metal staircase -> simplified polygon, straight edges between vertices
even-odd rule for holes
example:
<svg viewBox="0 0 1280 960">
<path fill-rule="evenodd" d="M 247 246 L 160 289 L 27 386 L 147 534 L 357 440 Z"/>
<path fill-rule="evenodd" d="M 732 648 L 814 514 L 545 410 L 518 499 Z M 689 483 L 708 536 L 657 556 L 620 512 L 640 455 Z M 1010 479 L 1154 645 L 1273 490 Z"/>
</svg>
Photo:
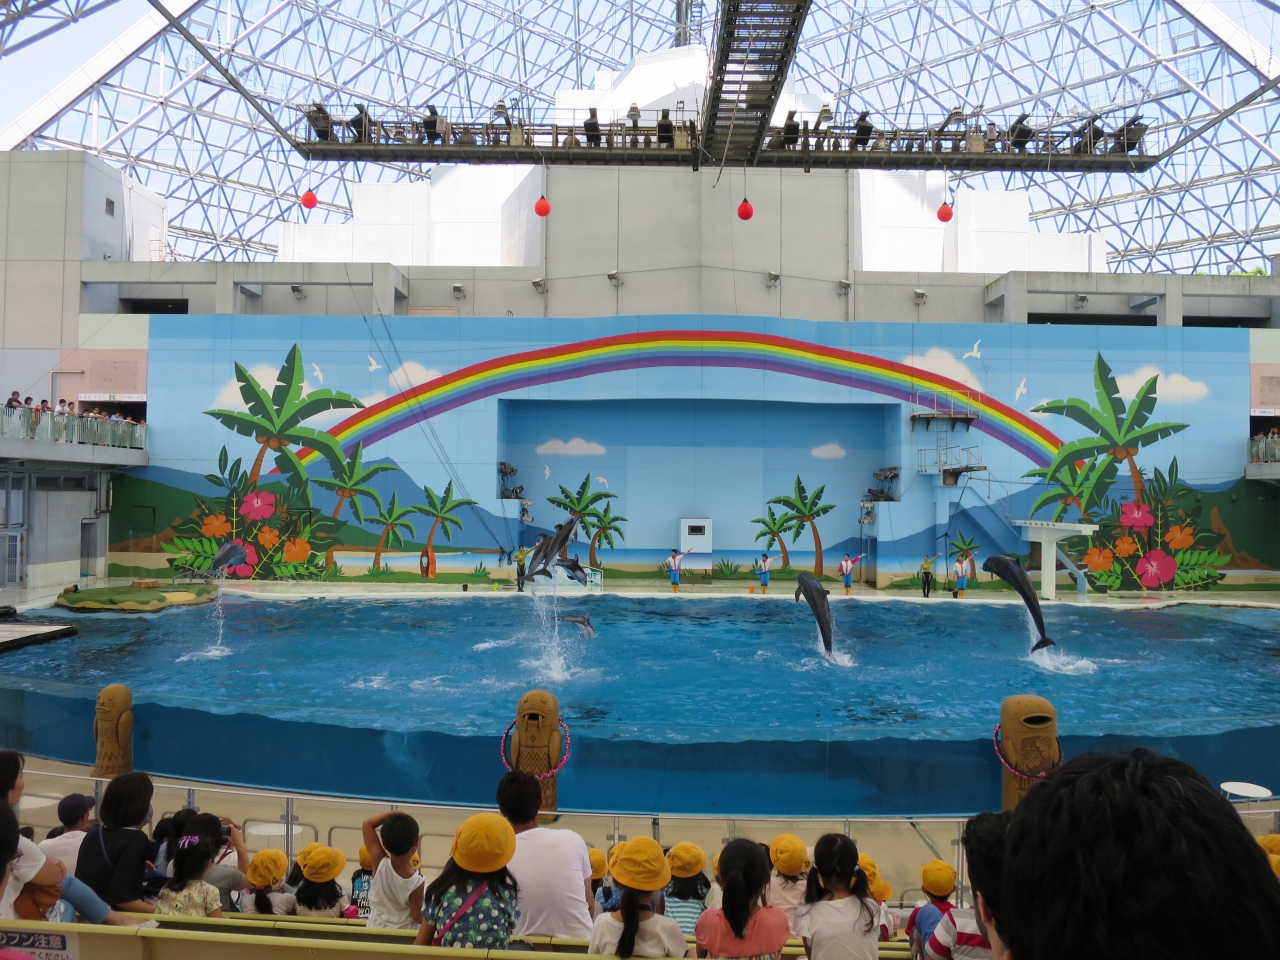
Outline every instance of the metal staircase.
<svg viewBox="0 0 1280 960">
<path fill-rule="evenodd" d="M 707 163 L 755 163 L 759 155 L 788 70 L 795 56 L 799 35 L 813 0 L 726 0 L 721 7 L 715 41 L 715 57 L 702 125 L 703 155 Z"/>
</svg>

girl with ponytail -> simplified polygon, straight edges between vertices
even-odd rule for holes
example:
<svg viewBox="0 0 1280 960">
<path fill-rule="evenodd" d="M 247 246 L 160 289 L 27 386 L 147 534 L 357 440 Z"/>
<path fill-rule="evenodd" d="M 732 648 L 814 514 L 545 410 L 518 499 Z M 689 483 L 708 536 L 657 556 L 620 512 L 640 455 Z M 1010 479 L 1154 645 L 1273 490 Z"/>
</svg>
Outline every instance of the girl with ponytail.
<svg viewBox="0 0 1280 960">
<path fill-rule="evenodd" d="M 621 893 L 617 911 L 602 913 L 596 918 L 588 949 L 590 955 L 614 955 L 624 960 L 634 957 L 643 958 L 685 957 L 688 947 L 678 922 L 655 911 L 655 900 L 671 880 L 671 867 L 659 844 L 651 838 L 637 837 L 623 843 L 610 862 L 610 872 L 615 888 Z"/>
<path fill-rule="evenodd" d="M 170 863 L 173 875 L 165 882 L 155 907 L 155 914 L 222 918 L 220 893 L 217 888 L 201 879 L 212 861 L 213 851 L 208 839 L 189 834 L 178 838 L 171 850 Z"/>
<path fill-rule="evenodd" d="M 296 900 L 294 896 L 283 892 L 282 886 L 289 869 L 288 859 L 284 851 L 277 849 L 267 849 L 257 852 L 250 862 L 246 873 L 248 886 L 240 899 L 240 912 L 267 915 L 292 915 L 296 913 Z"/>
<path fill-rule="evenodd" d="M 860 866 L 856 842 L 842 834 L 825 834 L 814 846 L 813 865 L 808 874 L 804 904 L 795 911 L 794 926 L 796 934 L 803 939 L 809 960 L 877 960 L 881 906 L 870 894 L 868 875 Z"/>
<path fill-rule="evenodd" d="M 722 906 L 717 909 L 708 909 L 699 918 L 695 930 L 698 958 L 771 958 L 778 960 L 789 936 L 789 924 L 785 914 L 776 907 L 763 905 L 762 896 L 770 881 L 771 865 L 765 849 L 753 841 L 738 838 L 726 845 L 719 858 L 718 874 L 723 885 Z"/>
</svg>

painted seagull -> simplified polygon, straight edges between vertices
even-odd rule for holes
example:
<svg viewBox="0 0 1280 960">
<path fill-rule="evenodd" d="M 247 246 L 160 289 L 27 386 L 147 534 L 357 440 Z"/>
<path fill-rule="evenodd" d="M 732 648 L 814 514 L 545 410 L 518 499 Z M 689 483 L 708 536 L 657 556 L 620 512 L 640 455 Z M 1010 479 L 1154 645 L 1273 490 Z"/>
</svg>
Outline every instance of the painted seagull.
<svg viewBox="0 0 1280 960">
<path fill-rule="evenodd" d="M 981 359 L 980 347 L 981 341 L 980 338 L 973 346 L 972 350 L 963 354 L 962 359 L 967 359 L 972 358 L 977 359 Z"/>
</svg>

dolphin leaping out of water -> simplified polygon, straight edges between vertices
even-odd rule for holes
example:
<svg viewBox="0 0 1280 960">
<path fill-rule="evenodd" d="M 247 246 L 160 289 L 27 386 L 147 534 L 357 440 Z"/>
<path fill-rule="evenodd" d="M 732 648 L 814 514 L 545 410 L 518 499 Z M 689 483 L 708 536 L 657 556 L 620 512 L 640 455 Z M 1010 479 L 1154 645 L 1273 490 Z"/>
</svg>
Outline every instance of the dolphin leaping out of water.
<svg viewBox="0 0 1280 960">
<path fill-rule="evenodd" d="M 587 578 L 586 571 L 581 567 L 580 563 L 576 557 L 556 559 L 554 565 L 564 569 L 569 577 L 584 586 L 587 586 Z"/>
<path fill-rule="evenodd" d="M 243 545 L 238 543 L 229 541 L 219 548 L 210 570 L 210 574 L 217 575 L 226 571 L 229 567 L 247 564 L 247 556 Z"/>
<path fill-rule="evenodd" d="M 558 560 L 559 555 L 572 537 L 576 529 L 577 517 L 571 517 L 568 521 L 558 526 L 553 534 L 540 542 L 529 558 L 528 573 L 522 579 L 527 582 L 538 576 L 550 578 L 554 576 L 551 567 L 557 565 L 565 566 L 570 576 L 585 584 L 585 572 L 578 566 L 576 575 L 571 564 L 576 565 L 576 560 Z"/>
<path fill-rule="evenodd" d="M 594 639 L 598 636 L 591 622 L 589 615 L 570 614 L 559 618 L 562 622 L 571 623 L 577 626 L 579 630 L 579 634 L 580 638 Z"/>
<path fill-rule="evenodd" d="M 832 652 L 832 630 L 828 597 L 829 593 L 811 573 L 805 571 L 797 574 L 797 587 L 795 593 L 796 603 L 803 594 L 815 617 L 820 631 L 825 652 L 829 657 Z"/>
<path fill-rule="evenodd" d="M 1024 568 L 1016 557 L 996 555 L 986 559 L 981 568 L 986 572 L 993 573 L 1011 585 L 1022 598 L 1032 617 L 1041 639 L 1032 647 L 1032 652 L 1055 644 L 1054 640 L 1047 638 L 1039 602 L 1031 581 Z"/>
</svg>

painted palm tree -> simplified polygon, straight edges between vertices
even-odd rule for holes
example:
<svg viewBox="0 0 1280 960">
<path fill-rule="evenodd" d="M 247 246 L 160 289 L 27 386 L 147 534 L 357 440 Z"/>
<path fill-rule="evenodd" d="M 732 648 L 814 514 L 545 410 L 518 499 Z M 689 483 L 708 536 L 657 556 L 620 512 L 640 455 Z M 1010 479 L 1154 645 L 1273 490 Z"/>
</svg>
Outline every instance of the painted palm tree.
<svg viewBox="0 0 1280 960">
<path fill-rule="evenodd" d="M 372 498 L 376 496 L 375 490 L 367 484 L 379 473 L 398 469 L 393 463 L 363 465 L 363 444 L 359 441 L 350 455 L 344 459 L 330 461 L 332 478 L 311 478 L 314 484 L 337 494 L 337 502 L 330 518 L 339 520 L 346 501 L 359 497 Z M 326 550 L 326 567 L 332 567 L 334 562 L 334 545 Z"/>
<path fill-rule="evenodd" d="M 1065 443 L 1058 451 L 1047 475 L 1056 479 L 1068 463 L 1103 454 L 1128 464 L 1136 502 L 1143 502 L 1145 485 L 1135 459 L 1138 450 L 1187 428 L 1188 424 L 1168 422 L 1148 423 L 1157 403 L 1156 391 L 1158 376 L 1152 376 L 1141 386 L 1127 407 L 1119 395 L 1118 386 L 1110 368 L 1099 352 L 1095 359 L 1094 384 L 1098 407 L 1076 398 L 1046 402 L 1035 407 L 1031 411 L 1067 416 L 1093 432 L 1095 436 Z"/>
<path fill-rule="evenodd" d="M 625 540 L 625 535 L 620 524 L 628 521 L 626 517 L 612 513 L 612 505 L 606 503 L 603 511 L 594 510 L 591 517 L 592 527 L 589 548 L 589 566 L 598 567 L 597 552 L 598 543 L 612 549 L 616 547 L 615 538 Z"/>
<path fill-rule="evenodd" d="M 1079 512 L 1081 522 L 1092 522 L 1091 513 L 1101 505 L 1107 491 L 1114 482 L 1118 471 L 1118 461 L 1108 456 L 1099 458 L 1095 456 L 1083 461 L 1065 463 L 1056 476 L 1050 477 L 1049 468 L 1038 468 L 1028 472 L 1027 476 L 1039 477 L 1053 484 L 1035 502 L 1030 512 L 1031 517 L 1046 505 L 1055 505 L 1050 519 L 1054 522 L 1061 521 L 1071 506 L 1075 506 Z"/>
<path fill-rule="evenodd" d="M 835 509 L 836 505 L 820 503 L 826 486 L 820 486 L 811 495 L 807 493 L 800 477 L 796 476 L 793 493 L 773 498 L 768 502 L 783 507 L 792 523 L 793 545 L 799 538 L 806 524 L 809 528 L 813 538 L 815 557 L 813 575 L 820 578 L 823 574 L 823 559 L 822 544 L 815 520 Z"/>
<path fill-rule="evenodd" d="M 358 522 L 379 525 L 383 528 L 375 547 L 373 562 L 373 571 L 380 570 L 382 556 L 384 549 L 393 549 L 404 545 L 404 539 L 401 531 L 406 529 L 412 534 L 416 534 L 412 522 L 408 519 L 416 510 L 412 507 L 401 508 L 398 504 L 397 494 L 393 493 L 389 503 L 384 505 L 375 491 L 371 496 L 377 512 L 374 516 L 365 517 L 360 507 L 360 499 L 352 498 L 352 512 Z"/>
<path fill-rule="evenodd" d="M 454 498 L 453 493 L 453 483 L 451 480 L 439 496 L 428 485 L 423 488 L 428 504 L 411 507 L 413 511 L 432 518 L 432 525 L 420 556 L 420 573 L 425 578 L 435 578 L 437 569 L 436 554 L 433 545 L 434 537 L 438 531 L 443 532 L 446 540 L 451 540 L 451 527 L 463 529 L 463 522 L 455 515 L 461 507 L 478 505 L 476 501 L 465 498 Z"/>
<path fill-rule="evenodd" d="M 589 472 L 575 494 L 566 487 L 560 484 L 560 496 L 547 497 L 549 503 L 565 511 L 578 520 L 579 526 L 585 536 L 592 537 L 595 527 L 594 516 L 598 511 L 597 504 L 609 499 L 617 498 L 615 494 L 606 490 L 591 490 L 591 474 Z M 567 546 L 560 556 L 567 556 Z"/>
<path fill-rule="evenodd" d="M 976 555 L 980 547 L 975 538 L 968 536 L 963 533 L 958 533 L 954 539 L 948 543 L 948 559 L 953 560 L 957 558 L 967 559 L 969 567 L 969 577 L 976 580 Z"/>
<path fill-rule="evenodd" d="M 766 539 L 764 550 L 768 552 L 776 542 L 780 548 L 782 563 L 784 568 L 790 567 L 790 557 L 784 539 L 784 535 L 793 530 L 794 524 L 792 519 L 789 515 L 777 516 L 771 506 L 767 506 L 767 516 L 753 519 L 752 523 L 759 525 L 761 529 L 755 536 L 754 540 Z"/>
<path fill-rule="evenodd" d="M 305 377 L 301 352 L 296 343 L 289 352 L 277 376 L 277 383 L 270 393 L 239 363 L 235 363 L 235 373 L 247 412 L 216 409 L 204 412 L 239 435 L 254 438 L 261 446 L 250 471 L 249 484 L 256 487 L 267 450 L 279 451 L 291 444 L 306 446 L 319 451 L 332 461 L 346 459 L 337 442 L 328 432 L 304 426 L 304 421 L 328 410 L 364 407 L 364 403 L 349 394 L 325 389 L 311 391 L 304 396 L 303 391 Z"/>
</svg>

